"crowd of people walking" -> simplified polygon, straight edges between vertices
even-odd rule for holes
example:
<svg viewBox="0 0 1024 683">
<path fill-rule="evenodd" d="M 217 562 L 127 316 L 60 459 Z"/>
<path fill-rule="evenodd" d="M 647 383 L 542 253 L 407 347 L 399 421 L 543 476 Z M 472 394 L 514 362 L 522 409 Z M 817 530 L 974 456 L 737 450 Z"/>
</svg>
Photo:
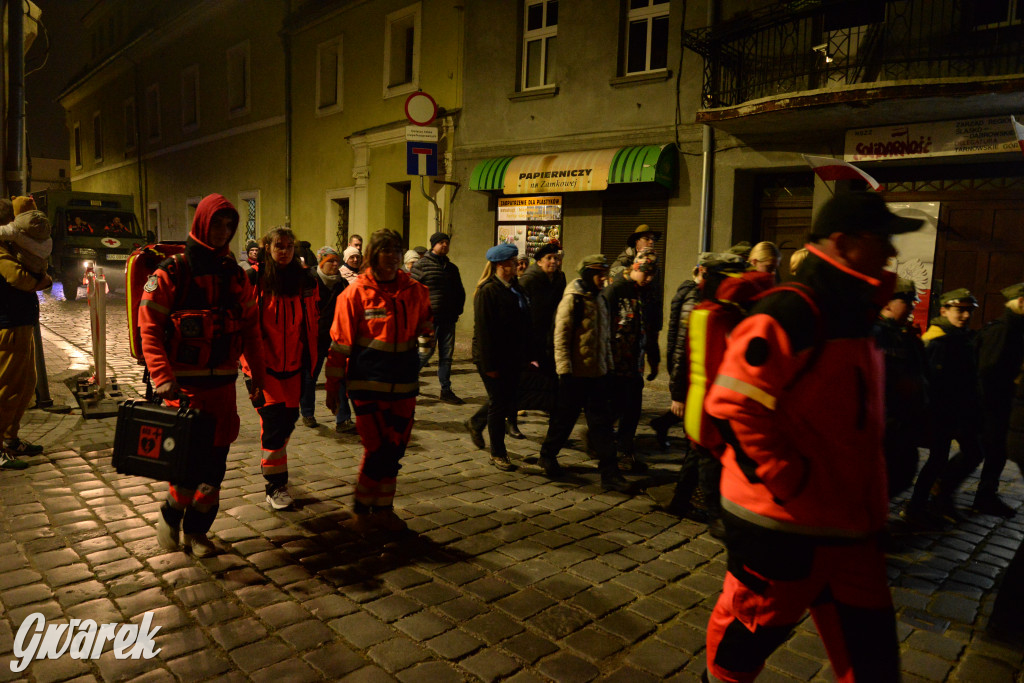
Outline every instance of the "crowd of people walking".
<svg viewBox="0 0 1024 683">
<path fill-rule="evenodd" d="M 836 195 L 820 208 L 806 246 L 789 258 L 790 277 L 780 285 L 781 252 L 769 241 L 701 254 L 670 302 L 665 358 L 671 407 L 650 423 L 658 448 L 668 449 L 670 429 L 683 424 L 679 475 L 668 512 L 707 524 L 728 549 L 728 573 L 707 629 L 708 681 L 751 681 L 805 613 L 811 611 L 839 680 L 898 681 L 899 653 L 882 543 L 891 498 L 911 490 L 902 514 L 909 524 L 932 529 L 964 519 L 953 496 L 969 474 L 984 462 L 973 511 L 1009 518 L 1017 512 L 997 495 L 1007 458 L 1024 463 L 1024 282 L 1004 287 L 1005 313 L 976 332 L 969 327 L 979 299 L 964 287 L 941 294 L 937 315 L 922 336 L 909 320 L 918 295 L 913 284 L 885 269 L 896 252 L 891 237 L 918 229 L 921 222 L 892 214 L 875 192 Z M 400 464 L 412 432 L 421 372 L 436 352 L 441 402 L 462 405 L 451 384 L 456 328 L 467 301 L 460 271 L 448 256 L 452 236 L 437 231 L 425 247 L 406 249 L 401 236 L 389 229 L 352 237 L 341 253 L 328 245 L 315 252 L 283 226 L 246 245 L 245 259 L 236 261 L 229 248 L 240 218 L 228 199 L 210 194 L 198 206 L 183 253 L 163 262 L 145 285 L 138 314 L 142 348 L 156 398 L 210 412 L 217 419 L 214 440 L 185 479 L 172 481 L 156 527 L 159 544 L 205 556 L 217 551 L 207 534 L 216 516 L 229 448 L 240 430 L 234 389 L 239 368 L 260 421 L 261 460 L 269 507 L 289 509 L 288 443 L 298 421 L 313 428 L 317 381 L 324 370 L 326 399 L 337 432 L 357 431 L 363 447 L 350 524 L 357 533 L 404 531 L 407 525 L 394 510 Z M 660 374 L 664 275 L 657 249 L 660 232 L 640 224 L 616 259 L 586 254 L 567 278 L 559 243 L 543 244 L 528 260 L 507 242 L 488 248 L 472 299 L 472 357 L 488 399 L 463 423 L 471 440 L 503 472 L 523 466 L 505 442 L 524 440 L 517 418 L 525 411 L 545 412 L 550 419 L 537 458 L 538 470 L 554 480 L 566 476 L 559 459 L 582 412 L 587 426 L 582 445 L 596 460 L 602 488 L 631 495 L 636 486 L 624 477 L 650 467 L 635 443 L 647 385 Z M 48 282 L 0 248 L 0 362 L 4 468 L 18 468 L 17 455 L 31 446 L 16 437 L 23 396 L 6 389 L 20 381 L 8 350 L 24 346 L 22 327 L 34 321 L 29 299 Z M 1005 630 L 1024 630 L 1019 616 L 1002 595 L 992 618 Z M 1015 578 L 1003 593 L 1015 596 L 1023 579 Z M 929 449 L 921 472 L 917 448 Z M 0 201 L 0 223 L 11 209 Z M 960 452 L 949 460 L 953 440 Z"/>
</svg>

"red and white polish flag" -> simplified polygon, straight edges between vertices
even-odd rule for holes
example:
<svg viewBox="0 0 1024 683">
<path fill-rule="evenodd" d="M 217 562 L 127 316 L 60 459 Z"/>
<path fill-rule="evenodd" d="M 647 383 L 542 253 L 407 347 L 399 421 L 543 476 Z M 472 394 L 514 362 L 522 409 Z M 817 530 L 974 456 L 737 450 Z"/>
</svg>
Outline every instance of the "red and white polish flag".
<svg viewBox="0 0 1024 683">
<path fill-rule="evenodd" d="M 1024 152 L 1024 126 L 1016 120 L 1011 114 L 1010 119 L 1015 135 L 1022 152 Z"/>
<path fill-rule="evenodd" d="M 871 176 L 865 172 L 845 161 L 837 158 L 806 155 L 802 155 L 803 159 L 809 164 L 816 175 L 823 180 L 827 181 L 846 180 L 863 180 L 875 191 L 883 189 L 882 185 Z"/>
</svg>

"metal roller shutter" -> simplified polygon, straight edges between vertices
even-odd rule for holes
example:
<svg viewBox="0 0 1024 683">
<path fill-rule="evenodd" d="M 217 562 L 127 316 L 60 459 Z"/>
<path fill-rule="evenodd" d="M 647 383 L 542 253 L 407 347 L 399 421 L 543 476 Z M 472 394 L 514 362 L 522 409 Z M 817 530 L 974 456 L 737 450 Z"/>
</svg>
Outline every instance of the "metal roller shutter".
<svg viewBox="0 0 1024 683">
<path fill-rule="evenodd" d="M 666 246 L 667 230 L 667 210 L 668 198 L 666 194 L 658 192 L 650 192 L 642 193 L 634 190 L 629 193 L 606 191 L 603 204 L 601 243 L 601 252 L 610 260 L 619 255 L 626 246 L 626 240 L 640 224 L 647 224 L 651 229 L 662 232 L 662 238 L 656 243 L 655 248 L 660 262 L 663 258 Z"/>
</svg>

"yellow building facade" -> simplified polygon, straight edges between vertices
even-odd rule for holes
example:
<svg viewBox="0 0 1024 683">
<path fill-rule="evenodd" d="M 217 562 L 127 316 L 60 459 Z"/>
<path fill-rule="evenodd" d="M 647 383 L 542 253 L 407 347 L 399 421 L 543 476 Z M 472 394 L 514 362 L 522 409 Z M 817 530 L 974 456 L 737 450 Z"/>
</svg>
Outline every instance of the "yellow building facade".
<svg viewBox="0 0 1024 683">
<path fill-rule="evenodd" d="M 462 8 L 449 0 L 392 0 L 328 2 L 245 0 L 173 3 L 102 0 L 82 20 L 94 44 L 91 66 L 68 85 L 61 97 L 71 138 L 71 180 L 73 190 L 133 194 L 140 220 L 162 240 L 184 240 L 198 199 L 214 191 L 224 195 L 238 207 L 242 221 L 233 246 L 240 255 L 247 238 L 260 235 L 277 224 L 288 224 L 314 247 L 343 245 L 349 236 L 388 227 L 404 235 L 409 245 L 426 244 L 433 231 L 450 228 L 450 201 L 456 187 L 440 183 L 452 167 L 450 153 L 461 101 Z M 439 107 L 439 176 L 424 183 L 407 173 L 405 100 L 417 91 L 429 92 Z"/>
</svg>

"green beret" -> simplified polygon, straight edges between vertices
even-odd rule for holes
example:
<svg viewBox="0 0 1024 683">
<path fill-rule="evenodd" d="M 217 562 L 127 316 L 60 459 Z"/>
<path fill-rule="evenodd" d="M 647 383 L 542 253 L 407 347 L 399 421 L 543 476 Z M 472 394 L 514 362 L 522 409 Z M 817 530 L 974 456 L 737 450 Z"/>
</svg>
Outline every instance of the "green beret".
<svg viewBox="0 0 1024 683">
<path fill-rule="evenodd" d="M 1024 283 L 1016 283 L 1001 290 L 1002 294 L 1007 301 L 1011 301 L 1024 296 Z"/>
<path fill-rule="evenodd" d="M 959 288 L 942 294 L 939 299 L 940 306 L 966 307 L 978 308 L 978 299 L 966 288 Z"/>
</svg>

